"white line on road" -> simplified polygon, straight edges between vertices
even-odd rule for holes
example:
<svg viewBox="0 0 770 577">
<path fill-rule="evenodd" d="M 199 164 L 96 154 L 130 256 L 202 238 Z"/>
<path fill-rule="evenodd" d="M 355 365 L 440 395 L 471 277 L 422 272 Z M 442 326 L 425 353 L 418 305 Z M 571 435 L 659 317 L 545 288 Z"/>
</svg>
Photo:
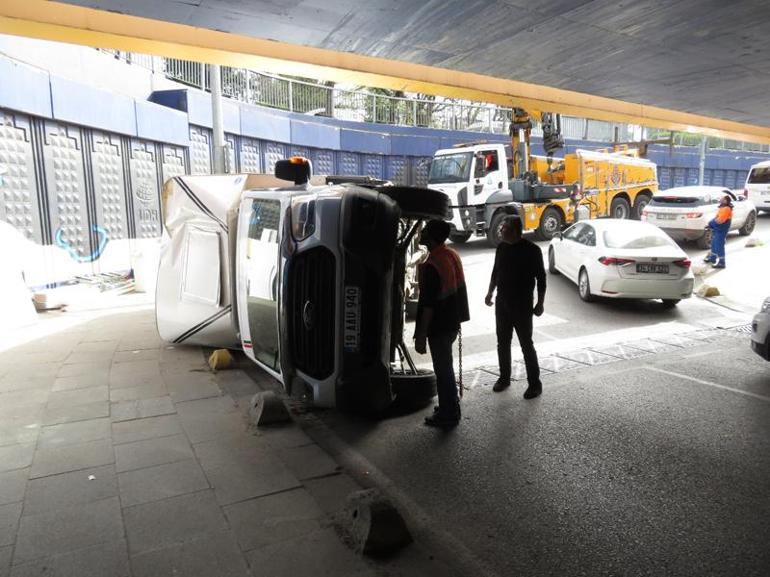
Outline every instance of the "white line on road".
<svg viewBox="0 0 770 577">
<path fill-rule="evenodd" d="M 662 373 L 679 378 L 721 389 L 758 399 L 766 402 L 770 402 L 770 397 L 765 396 L 734 388 L 704 380 L 703 380 L 686 375 L 654 367 L 645 367 L 645 369 L 651 371 Z"/>
</svg>

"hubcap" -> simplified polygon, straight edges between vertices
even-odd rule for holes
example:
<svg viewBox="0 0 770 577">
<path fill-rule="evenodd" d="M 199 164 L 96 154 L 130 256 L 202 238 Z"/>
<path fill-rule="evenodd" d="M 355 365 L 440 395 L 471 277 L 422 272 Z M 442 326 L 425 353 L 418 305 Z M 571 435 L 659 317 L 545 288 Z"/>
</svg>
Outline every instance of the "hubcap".
<svg viewBox="0 0 770 577">
<path fill-rule="evenodd" d="M 585 296 L 588 292 L 588 284 L 587 275 L 584 273 L 580 275 L 579 286 L 581 295 Z"/>
<path fill-rule="evenodd" d="M 558 226 L 558 222 L 556 218 L 552 217 L 547 217 L 544 222 L 544 228 L 546 232 L 551 233 L 555 232 Z"/>
</svg>

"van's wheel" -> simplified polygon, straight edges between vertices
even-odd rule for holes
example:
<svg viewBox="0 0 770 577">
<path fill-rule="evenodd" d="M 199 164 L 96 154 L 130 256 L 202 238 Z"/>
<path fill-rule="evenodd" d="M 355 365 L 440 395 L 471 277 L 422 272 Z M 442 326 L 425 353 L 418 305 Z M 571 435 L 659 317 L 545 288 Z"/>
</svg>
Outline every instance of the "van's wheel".
<svg viewBox="0 0 770 577">
<path fill-rule="evenodd" d="M 540 220 L 540 223 L 536 231 L 537 237 L 542 240 L 551 240 L 555 234 L 562 229 L 564 222 L 564 218 L 561 212 L 556 207 L 548 207 L 543 213 Z"/>
<path fill-rule="evenodd" d="M 707 228 L 702 236 L 696 240 L 696 246 L 700 249 L 710 249 L 711 245 L 712 238 L 713 232 L 711 228 Z"/>
<path fill-rule="evenodd" d="M 437 393 L 436 377 L 433 371 L 425 369 L 418 369 L 417 374 L 411 373 L 391 373 L 391 383 L 393 392 L 397 403 L 408 406 L 423 406 L 429 403 Z"/>
<path fill-rule="evenodd" d="M 651 200 L 651 196 L 645 193 L 641 193 L 636 196 L 635 203 L 633 209 L 633 217 L 637 220 L 641 220 L 642 214 L 644 210 Z"/>
<path fill-rule="evenodd" d="M 429 219 L 437 219 L 444 220 L 451 217 L 449 198 L 442 192 L 428 188 L 401 186 L 384 186 L 377 187 L 377 191 L 393 199 L 398 205 L 404 218 Z"/>
<path fill-rule="evenodd" d="M 611 218 L 620 219 L 627 219 L 630 217 L 631 209 L 630 204 L 628 200 L 622 197 L 615 197 L 612 201 L 610 207 L 610 214 Z"/>
<path fill-rule="evenodd" d="M 454 243 L 461 244 L 467 242 L 471 236 L 471 232 L 455 233 L 457 232 L 449 234 L 449 239 Z"/>
<path fill-rule="evenodd" d="M 581 268 L 579 275 L 578 287 L 579 293 L 580 298 L 585 302 L 590 302 L 594 301 L 594 297 L 591 293 L 590 284 L 587 271 L 585 268 Z"/>
<path fill-rule="evenodd" d="M 509 215 L 501 211 L 494 214 L 491 220 L 489 227 L 486 232 L 488 243 L 496 248 L 502 241 L 501 231 L 500 230 L 503 220 Z"/>
<path fill-rule="evenodd" d="M 551 274 L 556 275 L 560 274 L 555 265 L 555 257 L 553 248 L 549 246 L 548 257 L 548 272 Z"/>
<path fill-rule="evenodd" d="M 756 211 L 751 211 L 748 216 L 743 226 L 739 230 L 739 234 L 742 236 L 746 236 L 750 235 L 753 231 L 755 227 L 756 223 Z"/>
</svg>

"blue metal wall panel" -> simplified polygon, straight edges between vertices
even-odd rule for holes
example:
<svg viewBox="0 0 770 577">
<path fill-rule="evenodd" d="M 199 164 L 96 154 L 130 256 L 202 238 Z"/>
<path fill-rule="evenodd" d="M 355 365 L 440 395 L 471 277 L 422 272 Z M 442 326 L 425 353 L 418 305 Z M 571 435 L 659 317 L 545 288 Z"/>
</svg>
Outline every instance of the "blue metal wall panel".
<svg viewBox="0 0 770 577">
<path fill-rule="evenodd" d="M 342 150 L 377 154 L 391 154 L 390 137 L 387 133 L 375 132 L 357 131 L 344 129 L 340 131 L 340 147 Z"/>
<path fill-rule="evenodd" d="M 364 155 L 363 162 L 364 160 L 364 165 L 363 174 L 375 178 L 382 179 L 384 176 L 384 157 L 381 155 Z"/>
<path fill-rule="evenodd" d="M 333 174 L 335 171 L 335 154 L 332 150 L 318 149 L 312 149 L 310 155 L 310 157 L 313 163 L 313 169 L 315 174 Z"/>
<path fill-rule="evenodd" d="M 685 186 L 687 178 L 686 172 L 687 168 L 675 167 L 673 170 L 673 186 L 678 187 Z"/>
<path fill-rule="evenodd" d="M 404 185 L 408 183 L 408 158 L 401 156 L 392 156 L 387 157 L 386 168 L 386 179 L 391 181 L 395 184 Z"/>
<path fill-rule="evenodd" d="M 23 66 L 4 58 L 0 58 L 0 100 L 0 107 L 41 117 L 53 118 L 49 74 L 29 66 Z"/>
<path fill-rule="evenodd" d="M 291 136 L 290 137 L 290 142 L 312 147 L 339 150 L 341 143 L 340 128 L 336 127 L 328 126 L 314 122 L 291 120 L 290 125 Z"/>
<path fill-rule="evenodd" d="M 672 187 L 672 182 L 671 169 L 668 167 L 658 166 L 658 181 L 660 190 L 664 190 Z"/>
<path fill-rule="evenodd" d="M 428 183 L 428 178 L 432 156 L 427 157 L 417 158 L 412 158 L 412 171 L 414 182 L 410 183 L 416 186 L 426 187 Z"/>
<path fill-rule="evenodd" d="M 54 119 L 62 121 L 126 135 L 136 135 L 136 117 L 134 103 L 132 98 L 96 88 L 58 77 L 52 75 L 50 86 Z"/>
<path fill-rule="evenodd" d="M 261 146 L 259 141 L 247 138 L 239 138 L 240 154 L 240 171 L 248 173 L 262 173 L 262 163 Z"/>
<path fill-rule="evenodd" d="M 190 126 L 190 172 L 194 175 L 210 174 L 212 169 L 211 131 L 207 129 L 196 126 Z"/>
<path fill-rule="evenodd" d="M 290 148 L 290 156 L 301 156 L 306 158 L 310 158 L 310 154 L 309 149 L 303 146 L 293 145 Z"/>
<path fill-rule="evenodd" d="M 263 148 L 264 159 L 262 164 L 265 169 L 264 173 L 273 174 L 274 172 L 275 163 L 279 160 L 287 158 L 287 146 L 279 143 L 271 142 L 266 142 Z"/>
<path fill-rule="evenodd" d="M 347 152 L 339 152 L 337 159 L 337 173 L 341 175 L 361 175 L 361 170 L 360 155 L 355 153 Z"/>
<path fill-rule="evenodd" d="M 687 168 L 687 185 L 697 185 L 699 178 L 699 169 Z"/>
<path fill-rule="evenodd" d="M 407 136 L 393 135 L 391 138 L 391 150 L 395 153 L 408 156 L 432 156 L 435 151 L 441 148 L 441 139 L 415 136 Z"/>
<path fill-rule="evenodd" d="M 272 114 L 252 106 L 244 106 L 241 107 L 241 134 L 249 137 L 286 143 L 291 143 L 291 124 L 288 118 Z"/>
<path fill-rule="evenodd" d="M 187 114 L 154 103 L 135 101 L 136 123 L 136 133 L 141 138 L 183 146 L 189 146 L 189 127 Z"/>
<path fill-rule="evenodd" d="M 714 169 L 712 175 L 712 185 L 717 186 L 723 186 L 724 182 L 724 170 L 718 169 Z"/>
</svg>

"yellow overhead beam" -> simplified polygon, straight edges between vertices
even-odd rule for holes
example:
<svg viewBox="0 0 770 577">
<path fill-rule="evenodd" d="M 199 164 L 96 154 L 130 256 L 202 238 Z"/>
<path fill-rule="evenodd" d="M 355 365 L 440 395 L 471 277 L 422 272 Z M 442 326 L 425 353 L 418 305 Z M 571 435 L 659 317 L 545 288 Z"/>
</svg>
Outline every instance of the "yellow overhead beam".
<svg viewBox="0 0 770 577">
<path fill-rule="evenodd" d="M 0 5 L 0 33 L 198 61 L 268 72 L 293 75 L 463 99 L 525 108 L 532 114 L 542 111 L 555 112 L 581 117 L 696 133 L 731 139 L 770 144 L 770 128 L 633 103 L 565 90 L 471 73 L 272 41 L 42 0 L 1 0 Z"/>
</svg>

